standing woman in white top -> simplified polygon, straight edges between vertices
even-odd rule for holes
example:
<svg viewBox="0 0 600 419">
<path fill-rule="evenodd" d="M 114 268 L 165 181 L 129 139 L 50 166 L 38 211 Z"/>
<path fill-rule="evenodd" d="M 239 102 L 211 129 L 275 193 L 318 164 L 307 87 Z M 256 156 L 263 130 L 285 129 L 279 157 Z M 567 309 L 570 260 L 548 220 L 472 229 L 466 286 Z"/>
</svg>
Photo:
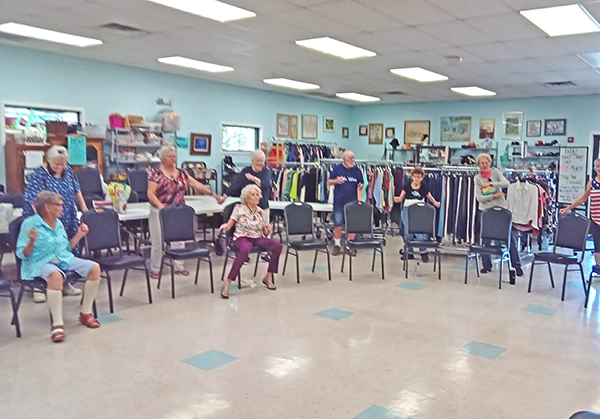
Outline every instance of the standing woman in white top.
<svg viewBox="0 0 600 419">
<path fill-rule="evenodd" d="M 594 255 L 596 260 L 596 264 L 600 266 L 600 159 L 596 159 L 594 162 L 594 168 L 596 176 L 587 183 L 585 192 L 583 196 L 568 206 L 560 210 L 560 214 L 563 214 L 570 209 L 575 208 L 585 203 L 590 199 L 590 212 L 592 223 L 590 223 L 590 234 L 592 234 L 594 242 Z"/>
</svg>

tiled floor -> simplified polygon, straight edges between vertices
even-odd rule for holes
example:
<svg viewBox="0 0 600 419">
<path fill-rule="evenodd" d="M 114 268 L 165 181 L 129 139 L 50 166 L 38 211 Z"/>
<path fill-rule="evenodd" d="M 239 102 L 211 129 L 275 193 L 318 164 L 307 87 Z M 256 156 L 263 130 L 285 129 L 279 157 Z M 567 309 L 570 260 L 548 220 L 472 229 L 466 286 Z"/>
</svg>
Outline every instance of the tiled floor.
<svg viewBox="0 0 600 419">
<path fill-rule="evenodd" d="M 269 291 L 259 283 L 267 264 L 261 263 L 256 288 L 232 289 L 229 301 L 209 292 L 206 270 L 202 269 L 199 285 L 193 286 L 193 277 L 177 277 L 177 299 L 171 300 L 168 280 L 160 290 L 153 289 L 155 302 L 148 306 L 144 281 L 139 273 L 131 273 L 124 298 L 115 294 L 115 314 L 109 316 L 105 283 L 100 288 L 98 303 L 103 327 L 91 331 L 77 324 L 78 297 L 65 298 L 66 341 L 59 345 L 50 343 L 47 308 L 26 298 L 20 313 L 24 337 L 17 340 L 9 324 L 10 310 L 8 300 L 0 299 L 0 418 L 153 418 L 176 419 L 216 418 L 271 419 L 380 419 L 385 418 L 566 419 L 577 410 L 600 410 L 600 352 L 599 311 L 600 299 L 594 289 L 588 309 L 584 310 L 581 279 L 570 273 L 565 302 L 560 301 L 561 280 L 551 290 L 545 269 L 536 270 L 532 294 L 527 294 L 528 265 L 514 287 L 506 284 L 499 291 L 496 272 L 478 278 L 472 269 L 468 285 L 464 285 L 464 259 L 444 257 L 441 282 L 432 271 L 432 263 L 422 265 L 420 277 L 413 277 L 414 261 L 410 265 L 409 278 L 405 281 L 398 255 L 399 241 L 390 238 L 386 250 L 386 281 L 381 280 L 378 263 L 371 273 L 371 252 L 361 252 L 354 264 L 353 281 L 339 272 L 341 257 L 332 258 L 333 279 L 329 282 L 322 260 L 314 275 L 305 268 L 312 265 L 312 253 L 301 254 L 301 284 L 296 284 L 294 263 L 288 267 L 287 276 L 276 276 L 278 291 Z M 219 278 L 223 259 L 215 257 L 215 278 Z M 250 279 L 253 265 L 244 268 L 243 276 Z M 117 291 L 121 278 L 113 280 Z M 4 263 L 9 273 L 10 259 Z"/>
</svg>

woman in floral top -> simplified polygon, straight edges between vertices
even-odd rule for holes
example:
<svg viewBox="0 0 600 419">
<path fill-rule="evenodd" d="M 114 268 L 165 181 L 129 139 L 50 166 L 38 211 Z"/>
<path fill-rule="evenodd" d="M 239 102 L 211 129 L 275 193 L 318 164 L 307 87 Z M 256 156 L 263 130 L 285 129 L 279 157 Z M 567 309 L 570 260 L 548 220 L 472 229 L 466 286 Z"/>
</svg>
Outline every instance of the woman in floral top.
<svg viewBox="0 0 600 419">
<path fill-rule="evenodd" d="M 256 184 L 249 184 L 242 189 L 240 199 L 242 204 L 235 207 L 228 222 L 221 226 L 222 230 L 227 231 L 235 226 L 234 239 L 233 245 L 237 248 L 237 254 L 230 271 L 220 293 L 221 297 L 227 299 L 229 295 L 229 289 L 231 282 L 237 278 L 244 263 L 247 259 L 253 246 L 256 246 L 272 254 L 269 262 L 268 271 L 262 282 L 269 290 L 275 290 L 276 288 L 273 282 L 273 274 L 278 272 L 279 257 L 282 251 L 282 243 L 267 237 L 271 234 L 271 225 L 264 221 L 263 210 L 258 206 L 261 196 L 261 190 Z"/>
<path fill-rule="evenodd" d="M 161 160 L 161 166 L 149 172 L 148 197 L 151 205 L 150 209 L 149 224 L 152 245 L 151 254 L 151 278 L 159 278 L 162 255 L 162 239 L 159 215 L 161 209 L 169 205 L 181 205 L 185 203 L 184 198 L 188 185 L 202 194 L 210 194 L 217 199 L 217 194 L 212 192 L 210 188 L 194 179 L 184 170 L 176 167 L 176 149 L 171 146 L 163 146 L 157 154 Z M 182 261 L 175 261 L 175 274 L 189 276 L 189 271 L 185 270 Z M 173 248 L 183 247 L 183 243 L 172 243 Z"/>
</svg>

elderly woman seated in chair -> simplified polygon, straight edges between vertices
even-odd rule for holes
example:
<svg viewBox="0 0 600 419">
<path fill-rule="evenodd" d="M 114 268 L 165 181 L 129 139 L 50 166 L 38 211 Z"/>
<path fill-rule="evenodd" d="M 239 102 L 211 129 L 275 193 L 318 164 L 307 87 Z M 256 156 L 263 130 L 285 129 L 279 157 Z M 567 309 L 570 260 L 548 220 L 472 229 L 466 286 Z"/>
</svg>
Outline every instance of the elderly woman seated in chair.
<svg viewBox="0 0 600 419">
<path fill-rule="evenodd" d="M 262 282 L 269 290 L 276 290 L 273 280 L 273 273 L 277 273 L 280 255 L 282 251 L 282 244 L 268 237 L 271 232 L 271 225 L 265 222 L 263 211 L 258 205 L 261 197 L 261 190 L 257 185 L 251 184 L 243 188 L 240 196 L 241 204 L 236 205 L 228 221 L 221 226 L 222 230 L 227 231 L 235 226 L 234 239 L 233 245 L 237 251 L 235 260 L 220 293 L 222 298 L 228 298 L 230 284 L 238 277 L 240 270 L 254 246 L 271 253 L 271 257 L 269 262 L 268 271 Z"/>
<path fill-rule="evenodd" d="M 60 219 L 63 208 L 63 200 L 60 194 L 48 191 L 42 191 L 37 196 L 33 204 L 36 214 L 24 220 L 21 227 L 17 243 L 17 256 L 22 259 L 21 272 L 21 280 L 32 280 L 40 277 L 47 282 L 47 302 L 52 319 L 51 338 L 53 342 L 61 342 L 65 338 L 62 308 L 62 293 L 67 271 L 73 271 L 82 277 L 86 279 L 79 321 L 89 328 L 97 328 L 101 325 L 94 317 L 92 313 L 92 306 L 98 290 L 101 271 L 99 265 L 93 261 L 78 258 L 73 255 L 72 250 L 77 244 L 89 231 L 85 224 L 80 224 L 76 234 L 69 240 L 63 224 Z"/>
</svg>

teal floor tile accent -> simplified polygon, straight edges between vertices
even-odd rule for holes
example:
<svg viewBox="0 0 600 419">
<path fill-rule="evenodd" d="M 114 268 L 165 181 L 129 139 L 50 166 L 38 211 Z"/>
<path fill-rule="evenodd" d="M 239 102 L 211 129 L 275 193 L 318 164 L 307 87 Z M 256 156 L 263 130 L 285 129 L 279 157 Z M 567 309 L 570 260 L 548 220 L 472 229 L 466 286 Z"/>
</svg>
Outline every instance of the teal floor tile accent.
<svg viewBox="0 0 600 419">
<path fill-rule="evenodd" d="M 524 309 L 524 311 L 527 311 L 533 313 L 549 316 L 555 313 L 556 311 L 557 310 L 549 307 L 529 304 Z"/>
<path fill-rule="evenodd" d="M 452 268 L 462 270 L 464 270 L 466 265 L 464 264 L 460 265 L 456 265 L 452 266 Z M 473 264 L 473 269 L 475 268 L 475 264 Z"/>
<path fill-rule="evenodd" d="M 318 272 L 327 271 L 327 267 L 325 266 L 321 266 L 317 265 L 315 268 L 315 273 Z M 306 267 L 304 267 L 303 270 L 310 271 L 312 271 L 312 265 Z"/>
<path fill-rule="evenodd" d="M 233 294 L 240 292 L 240 289 L 238 288 L 237 281 L 235 285 L 233 283 L 230 285 L 229 292 L 230 295 Z"/>
<path fill-rule="evenodd" d="M 211 350 L 200 354 L 183 360 L 183 362 L 187 364 L 203 370 L 208 371 L 216 368 L 233 361 L 237 359 L 236 357 L 214 350 Z"/>
<path fill-rule="evenodd" d="M 115 315 L 107 313 L 103 313 L 105 314 L 99 314 L 97 320 L 99 321 L 101 325 L 105 325 L 121 321 L 123 319 Z"/>
<path fill-rule="evenodd" d="M 426 287 L 426 285 L 415 283 L 409 282 L 405 282 L 399 285 L 398 286 L 398 287 L 410 290 L 416 290 L 414 291 L 420 290 Z"/>
<path fill-rule="evenodd" d="M 322 317 L 331 319 L 336 320 L 341 320 L 348 317 L 353 315 L 354 313 L 349 311 L 333 308 L 326 310 L 315 314 Z"/>
<path fill-rule="evenodd" d="M 462 352 L 478 356 L 492 360 L 495 360 L 507 350 L 497 346 L 475 341 L 471 341 L 461 349 Z"/>
<path fill-rule="evenodd" d="M 396 412 L 391 411 L 377 405 L 373 405 L 352 419 L 413 419 L 412 417 L 406 416 Z"/>
</svg>

